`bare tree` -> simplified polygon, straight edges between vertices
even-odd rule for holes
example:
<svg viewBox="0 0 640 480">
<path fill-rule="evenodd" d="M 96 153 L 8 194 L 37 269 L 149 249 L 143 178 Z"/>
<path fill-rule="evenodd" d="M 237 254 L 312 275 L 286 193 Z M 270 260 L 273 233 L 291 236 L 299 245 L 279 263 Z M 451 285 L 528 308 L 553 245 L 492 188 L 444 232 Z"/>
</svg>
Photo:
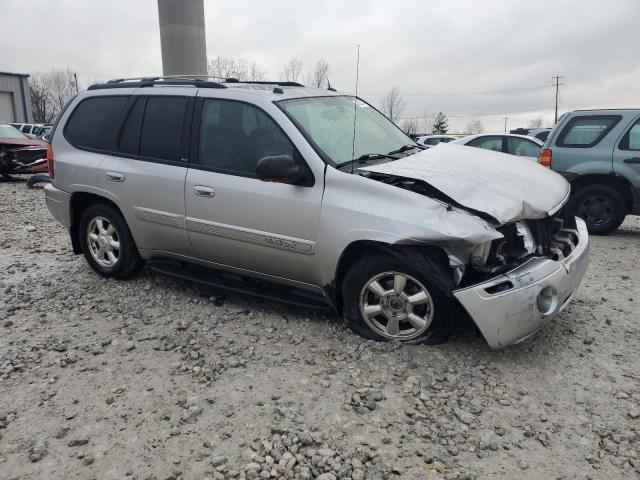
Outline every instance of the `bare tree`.
<svg viewBox="0 0 640 480">
<path fill-rule="evenodd" d="M 484 126 L 481 120 L 471 120 L 467 125 L 465 129 L 465 133 L 470 134 L 479 134 L 484 132 Z"/>
<path fill-rule="evenodd" d="M 281 76 L 284 81 L 298 82 L 299 79 L 302 72 L 303 65 L 301 60 L 294 57 L 287 62 L 284 66 Z"/>
<path fill-rule="evenodd" d="M 61 110 L 68 100 L 76 94 L 76 90 L 73 72 L 68 68 L 64 70 L 54 69 L 46 75 L 48 79 L 48 86 L 50 93 L 52 102 L 56 110 L 56 114 Z"/>
<path fill-rule="evenodd" d="M 317 88 L 322 88 L 327 86 L 328 78 L 330 70 L 330 67 L 328 63 L 325 59 L 320 59 L 316 64 L 313 70 L 306 75 L 306 79 L 305 83 L 309 86 Z"/>
<path fill-rule="evenodd" d="M 528 127 L 531 128 L 541 128 L 544 124 L 544 119 L 541 117 L 536 117 L 528 122 Z"/>
<path fill-rule="evenodd" d="M 213 76 L 223 78 L 234 78 L 243 81 L 259 81 L 264 79 L 266 72 L 253 60 L 249 60 L 242 58 L 236 59 L 219 56 L 209 60 L 208 65 L 208 73 Z"/>
<path fill-rule="evenodd" d="M 69 99 L 71 99 L 76 93 L 76 87 L 73 72 L 68 68 L 64 70 L 56 69 L 44 73 L 38 72 L 33 74 L 30 79 L 29 84 L 29 93 L 31 102 L 32 114 L 34 121 L 40 123 L 48 123 L 52 121 Z"/>
<path fill-rule="evenodd" d="M 51 100 L 51 95 L 48 86 L 48 81 L 45 74 L 41 73 L 34 73 L 29 80 L 29 89 L 33 121 L 37 123 L 48 123 L 52 121 L 54 113 Z"/>
<path fill-rule="evenodd" d="M 403 121 L 401 127 L 404 132 L 408 135 L 414 135 L 418 134 L 419 125 L 417 119 L 413 118 L 411 118 Z"/>
<path fill-rule="evenodd" d="M 433 129 L 434 120 L 433 116 L 429 116 L 425 111 L 421 119 L 420 126 L 421 133 L 427 134 L 431 132 Z"/>
<path fill-rule="evenodd" d="M 248 81 L 261 81 L 265 79 L 266 71 L 261 68 L 256 62 L 252 60 L 249 64 L 248 71 Z"/>
<path fill-rule="evenodd" d="M 395 124 L 406 107 L 406 103 L 400 93 L 400 90 L 394 85 L 389 92 L 381 100 L 381 111 Z"/>
</svg>

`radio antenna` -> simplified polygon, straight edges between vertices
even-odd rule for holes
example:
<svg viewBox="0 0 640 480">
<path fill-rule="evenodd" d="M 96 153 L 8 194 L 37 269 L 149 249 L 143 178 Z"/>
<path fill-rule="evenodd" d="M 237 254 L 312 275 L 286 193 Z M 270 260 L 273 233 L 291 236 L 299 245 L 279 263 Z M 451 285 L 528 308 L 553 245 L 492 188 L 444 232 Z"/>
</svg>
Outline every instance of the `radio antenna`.
<svg viewBox="0 0 640 480">
<path fill-rule="evenodd" d="M 355 155 L 356 131 L 357 107 L 358 95 L 359 73 L 360 50 L 360 46 L 358 43 L 357 48 L 356 78 L 355 88 L 354 111 L 353 133 L 352 152 L 351 173 L 352 175 L 354 171 Z"/>
</svg>

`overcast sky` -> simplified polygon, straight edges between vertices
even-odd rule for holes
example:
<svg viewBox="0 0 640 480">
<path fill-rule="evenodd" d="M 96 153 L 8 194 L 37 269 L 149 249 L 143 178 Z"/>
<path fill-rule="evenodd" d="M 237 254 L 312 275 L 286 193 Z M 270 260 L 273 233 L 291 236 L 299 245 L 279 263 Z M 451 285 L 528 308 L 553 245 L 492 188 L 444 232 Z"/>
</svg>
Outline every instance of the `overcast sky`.
<svg viewBox="0 0 640 480">
<path fill-rule="evenodd" d="M 560 112 L 580 107 L 640 106 L 640 0 L 577 0 L 493 1 L 489 0 L 401 1 L 204 0 L 208 57 L 222 56 L 255 60 L 273 79 L 278 78 L 284 63 L 294 55 L 302 60 L 306 71 L 321 57 L 331 64 L 330 83 L 341 91 L 354 92 L 356 45 L 361 44 L 360 96 L 378 107 L 381 97 L 395 84 L 408 102 L 402 117 L 426 117 L 443 110 L 449 117 L 452 130 L 463 130 L 468 121 L 479 118 L 487 131 L 502 131 L 506 115 L 509 128 L 525 126 L 530 119 L 541 116 L 550 127 L 553 119 L 554 98 L 553 75 L 564 75 L 560 93 Z M 156 0 L 115 0 L 103 1 L 67 0 L 0 0 L 0 71 L 28 73 L 70 67 L 85 86 L 94 80 L 162 73 Z"/>
</svg>

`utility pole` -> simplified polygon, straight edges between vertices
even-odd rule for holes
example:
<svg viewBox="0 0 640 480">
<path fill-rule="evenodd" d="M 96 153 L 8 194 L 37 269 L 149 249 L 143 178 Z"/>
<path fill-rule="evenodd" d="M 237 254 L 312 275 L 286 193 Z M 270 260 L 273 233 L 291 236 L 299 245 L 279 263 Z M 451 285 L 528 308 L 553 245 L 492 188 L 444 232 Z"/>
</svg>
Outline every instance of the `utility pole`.
<svg viewBox="0 0 640 480">
<path fill-rule="evenodd" d="M 78 82 L 77 78 L 77 74 L 75 72 L 73 75 L 74 77 L 76 93 L 77 94 L 79 93 Z"/>
<path fill-rule="evenodd" d="M 504 132 L 506 135 L 507 131 L 507 122 L 510 117 L 502 117 L 504 120 Z"/>
<path fill-rule="evenodd" d="M 558 119 L 558 104 L 559 86 L 564 84 L 558 82 L 561 79 L 565 77 L 561 76 L 558 75 L 551 78 L 555 80 L 556 93 L 555 96 L 555 118 L 554 125 L 557 123 Z"/>
</svg>

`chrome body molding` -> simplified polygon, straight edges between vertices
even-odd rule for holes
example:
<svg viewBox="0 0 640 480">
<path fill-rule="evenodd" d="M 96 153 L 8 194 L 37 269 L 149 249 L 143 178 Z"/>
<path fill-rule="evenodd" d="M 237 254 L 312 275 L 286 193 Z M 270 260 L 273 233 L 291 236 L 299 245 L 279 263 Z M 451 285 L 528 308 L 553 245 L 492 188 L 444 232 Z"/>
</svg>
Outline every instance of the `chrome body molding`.
<svg viewBox="0 0 640 480">
<path fill-rule="evenodd" d="M 186 218 L 186 224 L 187 230 L 209 235 L 260 245 L 271 248 L 293 252 L 312 256 L 315 252 L 315 243 L 307 240 L 278 235 L 270 232 L 266 232 L 224 224 L 213 222 L 205 222 L 201 220 L 196 220 L 192 218 Z"/>
</svg>

